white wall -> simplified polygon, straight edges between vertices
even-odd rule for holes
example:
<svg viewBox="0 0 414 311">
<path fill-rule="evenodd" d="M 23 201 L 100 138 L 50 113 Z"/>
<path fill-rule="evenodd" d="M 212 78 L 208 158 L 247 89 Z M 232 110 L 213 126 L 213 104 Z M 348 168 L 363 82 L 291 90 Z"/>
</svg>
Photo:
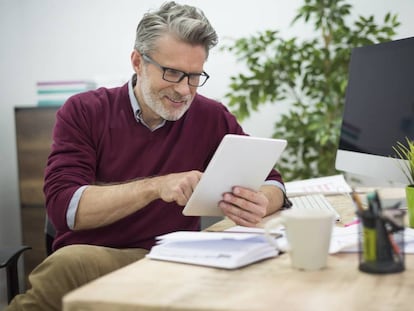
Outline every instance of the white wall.
<svg viewBox="0 0 414 311">
<path fill-rule="evenodd" d="M 97 78 L 104 85 L 118 84 L 128 79 L 132 72 L 129 59 L 134 40 L 134 32 L 139 19 L 148 9 L 158 7 L 165 0 L 117 0 L 0 0 L 0 155 L 0 245 L 17 244 L 21 242 L 20 214 L 19 207 L 14 119 L 14 106 L 30 106 L 36 104 L 36 81 Z M 313 29 L 299 25 L 291 30 L 290 23 L 303 1 L 299 0 L 261 0 L 249 1 L 229 0 L 225 1 L 209 0 L 184 0 L 180 2 L 195 5 L 202 8 L 218 32 L 222 43 L 228 38 L 234 38 L 251 34 L 264 29 L 279 29 L 286 38 L 294 36 L 312 36 Z M 381 18 L 388 11 L 399 14 L 399 18 L 402 23 L 397 38 L 413 36 L 414 23 L 412 20 L 414 5 L 411 0 L 351 0 L 355 15 L 374 15 Z M 230 75 L 241 69 L 232 56 L 216 49 L 212 52 L 205 68 L 212 78 L 199 92 L 214 98 L 222 100 L 227 90 Z M 267 105 L 243 124 L 247 132 L 259 136 L 270 136 L 273 130 L 274 116 L 286 108 Z M 0 270 L 0 309 L 5 302 L 4 273 Z"/>
</svg>

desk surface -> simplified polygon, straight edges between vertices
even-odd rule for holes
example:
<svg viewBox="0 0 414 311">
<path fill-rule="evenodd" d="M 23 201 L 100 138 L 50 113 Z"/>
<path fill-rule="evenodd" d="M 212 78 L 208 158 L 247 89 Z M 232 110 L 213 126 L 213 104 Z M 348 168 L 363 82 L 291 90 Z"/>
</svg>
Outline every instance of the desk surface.
<svg viewBox="0 0 414 311">
<path fill-rule="evenodd" d="M 240 310 L 373 310 L 412 310 L 411 296 L 414 291 L 414 256 L 410 255 L 406 256 L 406 272 L 386 275 L 372 275 L 358 271 L 358 254 L 338 254 L 329 256 L 327 268 L 319 271 L 299 271 L 291 268 L 289 256 L 285 254 L 278 257 L 270 259 L 233 271 L 145 259 L 141 260 L 90 283 L 64 296 L 64 311 L 81 310 L 193 310 L 221 310 L 225 311 Z M 352 219 L 354 214 L 348 197 L 328 197 L 340 213 L 344 223 Z M 226 220 L 211 227 L 210 230 L 221 230 L 234 224 Z"/>
</svg>

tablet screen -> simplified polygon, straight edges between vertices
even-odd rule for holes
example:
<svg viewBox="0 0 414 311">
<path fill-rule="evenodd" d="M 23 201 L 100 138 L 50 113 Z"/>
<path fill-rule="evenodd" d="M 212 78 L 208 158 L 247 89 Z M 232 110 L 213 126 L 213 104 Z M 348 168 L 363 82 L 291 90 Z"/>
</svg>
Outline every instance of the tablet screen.
<svg viewBox="0 0 414 311">
<path fill-rule="evenodd" d="M 189 216 L 223 216 L 222 210 L 218 207 L 218 203 L 222 198 L 223 193 L 231 191 L 232 187 L 237 186 L 247 187 L 254 190 L 258 190 L 265 180 L 276 163 L 287 144 L 287 140 L 254 137 L 241 135 L 227 134 L 222 140 L 190 198 L 183 210 L 183 214 Z"/>
</svg>

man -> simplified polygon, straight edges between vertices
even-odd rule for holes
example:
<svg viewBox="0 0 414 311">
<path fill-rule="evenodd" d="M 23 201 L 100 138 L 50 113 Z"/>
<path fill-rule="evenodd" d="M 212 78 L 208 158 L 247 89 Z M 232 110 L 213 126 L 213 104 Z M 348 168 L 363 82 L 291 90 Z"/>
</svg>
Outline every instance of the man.
<svg viewBox="0 0 414 311">
<path fill-rule="evenodd" d="M 108 89 L 104 88 L 72 96 L 58 112 L 53 134 L 53 144 L 46 168 L 44 189 L 48 216 L 56 229 L 56 237 L 53 245 L 55 252 L 36 268 L 29 277 L 32 289 L 14 299 L 9 310 L 60 310 L 64 294 L 96 278 L 142 258 L 152 246 L 157 235 L 180 230 L 200 230 L 200 217 L 184 217 L 181 210 L 191 195 L 222 138 L 226 133 L 245 134 L 236 120 L 222 104 L 199 95 L 196 90 L 210 78 L 203 68 L 211 48 L 217 44 L 217 35 L 203 13 L 194 7 L 168 2 L 155 12 L 145 14 L 137 28 L 135 46 L 131 56 L 132 65 L 135 73 L 128 83 L 118 88 Z M 225 215 L 239 225 L 254 226 L 265 216 L 281 208 L 284 202 L 284 187 L 280 174 L 273 170 L 259 192 L 235 186 L 232 192 L 224 194 L 222 201 L 218 203 Z"/>
</svg>

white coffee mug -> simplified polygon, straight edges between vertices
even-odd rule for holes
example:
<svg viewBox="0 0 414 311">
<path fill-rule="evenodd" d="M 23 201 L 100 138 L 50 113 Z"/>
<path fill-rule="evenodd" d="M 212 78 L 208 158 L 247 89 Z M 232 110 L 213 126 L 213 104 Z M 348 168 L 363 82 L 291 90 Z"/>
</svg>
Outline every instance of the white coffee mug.
<svg viewBox="0 0 414 311">
<path fill-rule="evenodd" d="M 265 233 L 268 239 L 276 248 L 280 249 L 277 244 L 276 240 L 271 235 L 271 231 L 283 225 L 285 226 L 287 242 L 292 265 L 295 268 L 306 270 L 317 270 L 325 267 L 327 262 L 329 248 L 335 216 L 332 212 L 321 210 L 301 210 L 290 209 L 281 212 L 280 217 L 270 220 L 265 226 Z"/>
</svg>

